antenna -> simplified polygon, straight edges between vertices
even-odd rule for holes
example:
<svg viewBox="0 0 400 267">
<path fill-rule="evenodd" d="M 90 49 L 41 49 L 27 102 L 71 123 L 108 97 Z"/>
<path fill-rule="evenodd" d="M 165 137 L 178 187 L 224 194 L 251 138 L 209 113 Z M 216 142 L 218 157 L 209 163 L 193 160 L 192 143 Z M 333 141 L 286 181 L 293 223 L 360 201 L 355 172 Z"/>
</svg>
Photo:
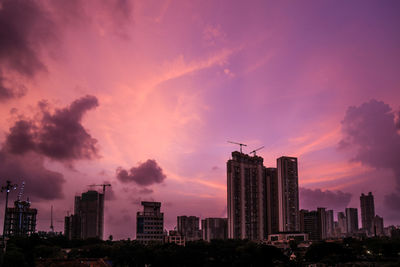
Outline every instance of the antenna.
<svg viewBox="0 0 400 267">
<path fill-rule="evenodd" d="M 260 150 L 265 147 L 263 146 L 261 147 L 260 147 L 250 152 L 249 154 L 253 153 L 253 156 L 256 156 L 256 151 Z"/>
<path fill-rule="evenodd" d="M 240 146 L 240 153 L 242 153 L 242 146 L 248 146 L 246 144 L 238 143 L 239 142 L 226 141 L 229 143 L 235 144 Z"/>
<path fill-rule="evenodd" d="M 54 232 L 53 219 L 53 205 L 51 205 L 51 225 L 50 226 L 51 232 Z"/>
</svg>

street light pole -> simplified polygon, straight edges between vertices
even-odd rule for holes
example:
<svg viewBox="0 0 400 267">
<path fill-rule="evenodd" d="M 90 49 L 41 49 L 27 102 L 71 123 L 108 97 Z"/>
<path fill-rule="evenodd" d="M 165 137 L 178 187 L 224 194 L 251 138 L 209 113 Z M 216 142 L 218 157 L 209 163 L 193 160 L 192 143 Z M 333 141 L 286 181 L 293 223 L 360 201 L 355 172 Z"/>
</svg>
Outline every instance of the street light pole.
<svg viewBox="0 0 400 267">
<path fill-rule="evenodd" d="M 1 192 L 2 192 L 6 191 L 6 197 L 5 210 L 4 217 L 3 234 L 3 246 L 5 246 L 5 239 L 6 221 L 7 213 L 8 201 L 8 197 L 9 193 L 11 190 L 15 190 L 17 188 L 17 184 L 11 184 L 11 181 L 6 181 L 6 185 L 1 187 Z"/>
</svg>

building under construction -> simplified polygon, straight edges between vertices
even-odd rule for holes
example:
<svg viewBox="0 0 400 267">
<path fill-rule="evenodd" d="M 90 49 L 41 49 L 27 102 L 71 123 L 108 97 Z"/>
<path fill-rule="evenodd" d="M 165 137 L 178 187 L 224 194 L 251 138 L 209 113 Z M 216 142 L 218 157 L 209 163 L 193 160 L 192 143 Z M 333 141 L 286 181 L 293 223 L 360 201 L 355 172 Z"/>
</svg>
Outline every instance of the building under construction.
<svg viewBox="0 0 400 267">
<path fill-rule="evenodd" d="M 104 213 L 104 193 L 102 194 L 96 191 L 90 190 L 87 192 L 82 194 L 82 196 L 76 196 L 75 198 L 74 213 L 76 214 L 65 217 L 64 234 L 68 239 L 79 239 L 96 238 L 103 239 Z"/>
<path fill-rule="evenodd" d="M 10 207 L 6 209 L 5 228 L 4 226 L 5 232 L 5 236 L 20 236 L 29 235 L 35 233 L 36 227 L 36 223 L 37 209 L 30 208 L 30 201 L 22 201 L 18 199 L 18 200 L 14 202 L 14 207 Z"/>
</svg>

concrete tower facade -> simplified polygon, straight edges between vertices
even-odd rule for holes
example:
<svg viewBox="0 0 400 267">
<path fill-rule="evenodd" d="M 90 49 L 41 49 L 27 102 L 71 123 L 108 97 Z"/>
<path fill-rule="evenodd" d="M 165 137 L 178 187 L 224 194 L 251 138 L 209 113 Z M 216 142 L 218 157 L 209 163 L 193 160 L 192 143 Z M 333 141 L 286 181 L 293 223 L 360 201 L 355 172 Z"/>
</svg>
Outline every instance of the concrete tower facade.
<svg viewBox="0 0 400 267">
<path fill-rule="evenodd" d="M 374 232 L 372 228 L 375 215 L 374 202 L 374 198 L 371 192 L 370 192 L 366 195 L 362 193 L 360 197 L 361 216 L 362 222 L 362 227 L 366 230 L 368 234 L 372 234 Z"/>
<path fill-rule="evenodd" d="M 263 158 L 258 156 L 250 156 L 236 151 L 232 153 L 232 159 L 227 162 L 227 174 L 228 230 L 228 237 L 234 239 L 262 240 L 265 238 L 266 220 L 265 175 L 265 168 L 263 165 Z"/>
<path fill-rule="evenodd" d="M 298 176 L 298 169 L 297 158 L 291 157 L 281 157 L 277 159 L 278 187 L 279 218 L 279 232 L 295 232 L 300 231 L 299 206 Z"/>
</svg>

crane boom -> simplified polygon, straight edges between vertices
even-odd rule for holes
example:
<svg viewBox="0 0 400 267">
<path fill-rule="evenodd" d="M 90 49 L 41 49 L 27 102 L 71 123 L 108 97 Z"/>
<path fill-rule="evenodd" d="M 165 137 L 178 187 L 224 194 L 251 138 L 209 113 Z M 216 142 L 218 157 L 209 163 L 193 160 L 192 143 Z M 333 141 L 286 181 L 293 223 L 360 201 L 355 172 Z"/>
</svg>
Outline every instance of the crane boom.
<svg viewBox="0 0 400 267">
<path fill-rule="evenodd" d="M 105 194 L 105 189 L 107 186 L 111 187 L 111 184 L 91 184 L 93 185 L 88 185 L 92 187 L 95 186 L 102 186 L 103 188 L 103 194 Z"/>
<path fill-rule="evenodd" d="M 263 149 L 265 147 L 263 146 L 261 147 L 260 147 L 250 152 L 249 154 L 253 153 L 253 156 L 256 156 L 256 152 L 259 150 Z"/>
<path fill-rule="evenodd" d="M 248 146 L 245 144 L 236 142 L 228 141 L 226 142 L 230 143 L 235 144 L 240 146 L 240 153 L 242 153 L 242 146 Z"/>
</svg>

